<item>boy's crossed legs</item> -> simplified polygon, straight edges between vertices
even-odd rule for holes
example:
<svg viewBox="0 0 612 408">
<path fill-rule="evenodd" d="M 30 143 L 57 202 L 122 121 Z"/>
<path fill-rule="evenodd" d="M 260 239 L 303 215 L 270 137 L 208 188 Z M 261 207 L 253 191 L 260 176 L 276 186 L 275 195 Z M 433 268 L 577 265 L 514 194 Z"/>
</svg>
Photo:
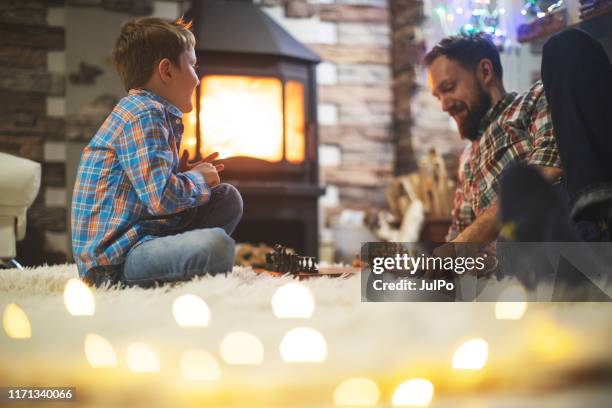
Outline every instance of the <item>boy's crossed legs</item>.
<svg viewBox="0 0 612 408">
<path fill-rule="evenodd" d="M 237 189 L 229 184 L 222 183 L 212 189 L 212 194 L 209 202 L 188 212 L 179 226 L 168 231 L 168 235 L 145 242 L 137 246 L 130 251 L 123 266 L 122 280 L 124 284 L 148 287 L 159 283 L 189 280 L 195 276 L 229 271 L 233 268 L 235 246 L 234 241 L 230 236 L 241 219 L 242 213 L 242 199 Z"/>
</svg>

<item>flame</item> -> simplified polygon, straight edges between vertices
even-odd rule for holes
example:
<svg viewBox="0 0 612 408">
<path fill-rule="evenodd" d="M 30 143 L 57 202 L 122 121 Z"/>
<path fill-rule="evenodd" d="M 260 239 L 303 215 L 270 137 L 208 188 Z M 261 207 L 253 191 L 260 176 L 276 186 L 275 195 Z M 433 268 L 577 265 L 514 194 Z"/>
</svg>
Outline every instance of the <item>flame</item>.
<svg viewBox="0 0 612 408">
<path fill-rule="evenodd" d="M 310 328 L 297 328 L 289 331 L 283 338 L 280 345 L 280 354 L 284 361 L 289 362 L 323 362 L 327 355 L 327 346 L 324 338 L 320 332 Z"/>
<path fill-rule="evenodd" d="M 128 346 L 126 357 L 128 366 L 131 371 L 138 373 L 156 372 L 160 371 L 160 361 L 156 353 L 149 345 L 142 343 L 133 343 Z"/>
<path fill-rule="evenodd" d="M 314 299 L 309 289 L 303 285 L 298 283 L 288 283 L 277 289 L 272 299 L 272 306 L 274 314 L 278 318 L 311 318 L 314 308 Z"/>
<path fill-rule="evenodd" d="M 210 318 L 210 312 L 208 307 L 204 300 L 197 296 L 190 294 L 179 296 L 173 303 L 173 314 L 177 324 L 181 327 L 203 327 L 207 326 Z"/>
<path fill-rule="evenodd" d="M 220 379 L 221 373 L 220 366 L 214 357 L 210 354 L 204 351 L 198 350 L 188 350 L 181 356 L 180 365 L 181 372 L 184 378 L 189 381 L 216 381 Z"/>
<path fill-rule="evenodd" d="M 414 378 L 416 379 L 411 379 L 401 384 L 393 394 L 392 401 L 393 406 L 427 407 L 433 398 L 434 390 L 433 384 L 427 379 Z"/>
<path fill-rule="evenodd" d="M 69 313 L 75 316 L 80 316 L 93 315 L 95 312 L 95 303 L 93 295 L 91 291 L 87 285 L 79 279 L 73 278 L 66 283 L 64 294 L 64 299 L 65 305 Z"/>
<path fill-rule="evenodd" d="M 196 155 L 196 148 L 197 144 L 196 139 L 197 126 L 196 111 L 196 90 L 192 97 L 192 106 L 194 107 L 192 111 L 183 115 L 183 134 L 179 151 L 179 157 L 181 157 L 183 150 L 187 150 L 189 152 L 189 156 L 190 160 L 194 159 Z"/>
<path fill-rule="evenodd" d="M 285 97 L 285 106 L 283 112 L 283 85 L 280 79 L 268 77 L 218 75 L 211 75 L 202 77 L 200 88 L 200 106 L 199 117 L 201 144 L 200 152 L 203 158 L 218 150 L 220 159 L 237 156 L 251 157 L 278 163 L 283 157 L 283 147 L 288 161 L 294 163 L 304 162 L 305 153 L 305 110 L 304 85 L 297 81 L 289 81 L 284 85 Z M 196 151 L 197 114 L 195 110 L 183 116 L 184 131 L 180 151 L 187 149 L 192 160 Z M 196 97 L 194 92 L 193 103 L 194 107 Z M 285 146 L 283 146 L 283 136 L 285 136 Z"/>
<path fill-rule="evenodd" d="M 366 378 L 355 377 L 344 381 L 334 391 L 333 397 L 335 405 L 340 406 L 373 406 L 377 404 L 380 396 L 380 392 L 376 383 Z"/>
<path fill-rule="evenodd" d="M 28 318 L 25 312 L 17 305 L 12 303 L 7 305 L 4 310 L 3 317 L 3 327 L 8 337 L 15 339 L 26 339 L 31 338 L 31 326 Z"/>
<path fill-rule="evenodd" d="M 110 342 L 100 335 L 94 334 L 88 334 L 85 339 L 85 352 L 87 360 L 91 366 L 95 368 L 104 367 L 117 367 L 117 358 L 114 350 Z"/>
<path fill-rule="evenodd" d="M 457 350 L 454 355 L 452 363 L 452 368 L 462 370 L 479 370 L 483 368 L 486 363 L 488 356 L 488 345 L 486 341 L 482 339 L 472 339 L 461 345 Z"/>
<path fill-rule="evenodd" d="M 304 93 L 304 87 L 302 83 L 295 81 L 288 81 L 285 86 L 285 121 L 286 143 L 286 157 L 289 162 L 294 163 L 299 163 L 304 161 L 305 153 L 305 116 Z"/>
<path fill-rule="evenodd" d="M 262 363 L 264 355 L 264 349 L 260 340 L 250 333 L 238 331 L 231 333 L 224 337 L 220 346 L 220 353 L 225 363 L 233 365 L 258 365 Z"/>
</svg>

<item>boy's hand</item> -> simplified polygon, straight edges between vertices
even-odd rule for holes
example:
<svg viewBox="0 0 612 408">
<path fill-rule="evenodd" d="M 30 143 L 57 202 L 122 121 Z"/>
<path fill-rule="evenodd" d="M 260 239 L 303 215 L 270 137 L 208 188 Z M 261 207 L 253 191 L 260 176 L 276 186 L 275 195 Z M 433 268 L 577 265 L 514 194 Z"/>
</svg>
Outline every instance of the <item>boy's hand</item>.
<svg viewBox="0 0 612 408">
<path fill-rule="evenodd" d="M 215 152 L 198 162 L 194 162 L 190 163 L 188 162 L 189 156 L 189 152 L 186 150 L 184 150 L 180 160 L 179 167 L 179 172 L 183 172 L 188 171 L 194 168 L 198 165 L 202 163 L 212 163 L 218 157 L 219 153 Z M 224 168 L 224 164 L 218 164 L 214 165 L 218 172 L 222 172 Z"/>
<path fill-rule="evenodd" d="M 209 187 L 214 187 L 220 183 L 220 179 L 217 168 L 213 164 L 206 162 L 202 162 L 191 169 L 198 172 L 203 175 Z"/>
</svg>

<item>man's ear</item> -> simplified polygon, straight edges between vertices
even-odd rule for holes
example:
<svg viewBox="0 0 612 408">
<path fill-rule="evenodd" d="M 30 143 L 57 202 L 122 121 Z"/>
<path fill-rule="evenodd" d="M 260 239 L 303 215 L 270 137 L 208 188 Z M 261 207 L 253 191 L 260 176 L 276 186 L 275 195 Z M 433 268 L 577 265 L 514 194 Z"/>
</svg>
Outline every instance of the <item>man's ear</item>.
<svg viewBox="0 0 612 408">
<path fill-rule="evenodd" d="M 478 69 L 478 75 L 483 83 L 483 84 L 487 85 L 493 80 L 495 75 L 492 62 L 489 59 L 485 58 L 479 62 Z"/>
<path fill-rule="evenodd" d="M 167 58 L 163 58 L 159 63 L 157 68 L 158 72 L 159 75 L 162 82 L 165 83 L 169 82 L 172 78 L 173 73 L 172 70 L 172 65 L 169 59 Z"/>
</svg>

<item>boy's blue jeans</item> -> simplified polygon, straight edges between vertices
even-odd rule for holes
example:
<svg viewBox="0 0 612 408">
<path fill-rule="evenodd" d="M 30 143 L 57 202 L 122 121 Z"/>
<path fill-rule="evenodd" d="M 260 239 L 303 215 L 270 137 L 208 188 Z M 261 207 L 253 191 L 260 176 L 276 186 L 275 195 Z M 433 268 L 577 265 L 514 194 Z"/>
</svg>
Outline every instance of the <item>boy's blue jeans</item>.
<svg viewBox="0 0 612 408">
<path fill-rule="evenodd" d="M 229 184 L 222 183 L 213 188 L 210 202 L 186 212 L 179 226 L 167 231 L 164 236 L 147 241 L 133 248 L 128 254 L 122 269 L 121 279 L 124 284 L 148 287 L 169 282 L 184 281 L 200 275 L 231 271 L 234 262 L 235 246 L 234 240 L 230 236 L 241 219 L 243 207 L 241 195 L 236 188 Z"/>
</svg>

